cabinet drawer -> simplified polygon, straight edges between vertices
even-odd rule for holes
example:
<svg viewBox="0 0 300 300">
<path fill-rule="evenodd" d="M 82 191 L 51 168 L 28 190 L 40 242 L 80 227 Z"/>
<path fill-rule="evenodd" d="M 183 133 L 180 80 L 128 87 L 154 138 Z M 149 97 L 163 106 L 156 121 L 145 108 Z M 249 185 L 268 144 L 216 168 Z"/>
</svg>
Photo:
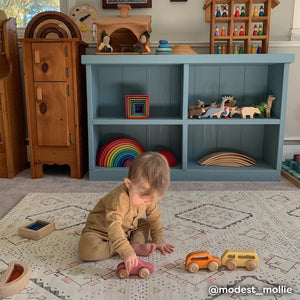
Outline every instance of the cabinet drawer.
<svg viewBox="0 0 300 300">
<path fill-rule="evenodd" d="M 70 146 L 70 116 L 72 113 L 70 110 L 70 97 L 68 94 L 68 84 L 63 82 L 35 82 L 35 107 L 37 126 L 37 140 L 39 146 Z"/>
<path fill-rule="evenodd" d="M 70 70 L 69 62 L 71 53 L 70 52 L 70 44 L 62 42 L 63 43 L 33 43 L 32 46 L 33 71 L 34 73 L 34 81 L 66 81 L 68 78 Z"/>
</svg>

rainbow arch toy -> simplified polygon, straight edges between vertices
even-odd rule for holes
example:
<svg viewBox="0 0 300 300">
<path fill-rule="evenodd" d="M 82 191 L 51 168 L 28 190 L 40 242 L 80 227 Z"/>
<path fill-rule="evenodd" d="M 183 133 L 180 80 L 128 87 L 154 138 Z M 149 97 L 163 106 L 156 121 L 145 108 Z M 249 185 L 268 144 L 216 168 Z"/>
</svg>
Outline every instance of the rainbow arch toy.
<svg viewBox="0 0 300 300">
<path fill-rule="evenodd" d="M 131 164 L 135 157 L 146 151 L 141 144 L 136 141 L 132 139 L 126 138 L 117 138 L 110 141 L 103 145 L 100 150 L 97 157 L 97 165 L 103 167 L 127 167 Z"/>
</svg>

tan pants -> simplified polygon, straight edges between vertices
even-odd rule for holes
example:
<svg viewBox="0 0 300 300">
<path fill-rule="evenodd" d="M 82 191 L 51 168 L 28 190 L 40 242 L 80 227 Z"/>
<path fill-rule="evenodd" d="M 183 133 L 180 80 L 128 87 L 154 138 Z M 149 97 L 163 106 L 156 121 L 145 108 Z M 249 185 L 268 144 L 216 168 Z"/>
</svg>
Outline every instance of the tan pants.
<svg viewBox="0 0 300 300">
<path fill-rule="evenodd" d="M 94 261 L 108 258 L 113 256 L 117 254 L 114 249 L 109 240 L 105 240 L 95 231 L 87 231 L 82 234 L 79 243 L 78 248 L 78 252 L 79 256 L 82 260 L 89 261 Z M 142 218 L 138 220 L 138 225 L 136 230 L 131 233 L 129 240 L 130 244 L 139 243 L 145 243 L 148 241 L 149 231 L 149 223 L 144 219 Z"/>
</svg>

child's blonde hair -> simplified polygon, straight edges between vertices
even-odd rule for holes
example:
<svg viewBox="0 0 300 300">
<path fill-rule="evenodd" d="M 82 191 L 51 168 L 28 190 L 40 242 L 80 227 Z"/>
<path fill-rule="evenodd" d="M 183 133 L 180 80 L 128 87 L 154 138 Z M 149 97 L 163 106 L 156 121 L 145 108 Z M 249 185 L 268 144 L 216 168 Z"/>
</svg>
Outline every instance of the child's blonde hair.
<svg viewBox="0 0 300 300">
<path fill-rule="evenodd" d="M 135 158 L 133 162 L 129 168 L 128 177 L 132 183 L 137 183 L 143 180 L 149 184 L 149 193 L 155 191 L 160 194 L 164 194 L 168 188 L 170 181 L 170 169 L 167 161 L 164 156 L 157 152 L 144 152 Z"/>
</svg>

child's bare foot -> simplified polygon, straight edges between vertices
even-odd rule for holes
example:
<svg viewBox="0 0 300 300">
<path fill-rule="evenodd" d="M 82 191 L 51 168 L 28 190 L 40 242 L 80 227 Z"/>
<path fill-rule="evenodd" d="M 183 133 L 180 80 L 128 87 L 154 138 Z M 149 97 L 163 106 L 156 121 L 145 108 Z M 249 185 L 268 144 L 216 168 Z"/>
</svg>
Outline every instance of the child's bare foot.
<svg viewBox="0 0 300 300">
<path fill-rule="evenodd" d="M 131 245 L 133 248 L 136 254 L 136 255 L 143 256 L 148 256 L 152 254 L 156 249 L 156 245 L 153 243 L 147 243 L 143 244 L 133 244 Z"/>
</svg>

